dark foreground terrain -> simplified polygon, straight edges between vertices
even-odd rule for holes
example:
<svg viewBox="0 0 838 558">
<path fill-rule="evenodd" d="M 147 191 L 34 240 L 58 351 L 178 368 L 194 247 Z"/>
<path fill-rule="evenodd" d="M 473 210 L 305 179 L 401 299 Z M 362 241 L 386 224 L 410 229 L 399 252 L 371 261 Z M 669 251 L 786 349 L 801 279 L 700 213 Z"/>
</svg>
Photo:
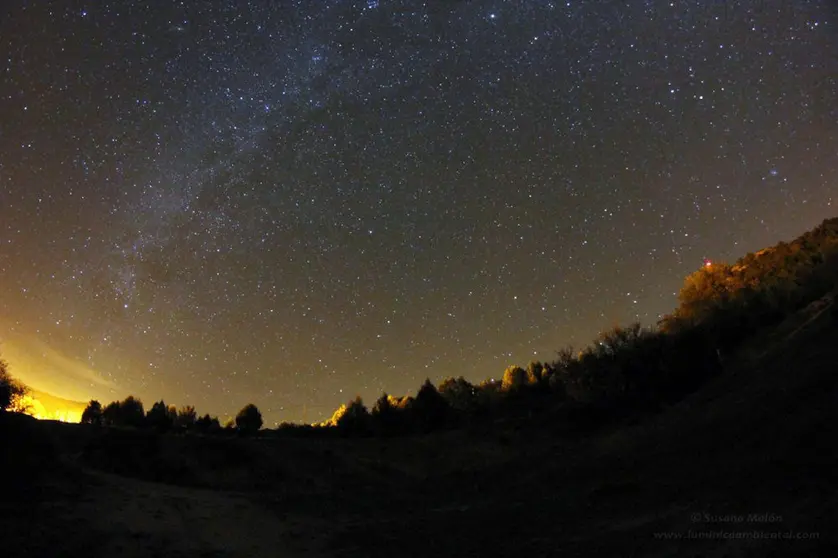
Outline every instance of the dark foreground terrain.
<svg viewBox="0 0 838 558">
<path fill-rule="evenodd" d="M 0 552 L 5 556 L 482 556 L 838 556 L 838 470 L 835 460 L 838 424 L 838 311 L 829 297 L 753 340 L 725 363 L 725 372 L 681 403 L 628 423 L 593 426 L 591 420 L 558 409 L 517 424 L 500 424 L 482 430 L 389 440 L 219 439 L 41 422 L 15 414 L 0 417 L 3 441 Z"/>
</svg>

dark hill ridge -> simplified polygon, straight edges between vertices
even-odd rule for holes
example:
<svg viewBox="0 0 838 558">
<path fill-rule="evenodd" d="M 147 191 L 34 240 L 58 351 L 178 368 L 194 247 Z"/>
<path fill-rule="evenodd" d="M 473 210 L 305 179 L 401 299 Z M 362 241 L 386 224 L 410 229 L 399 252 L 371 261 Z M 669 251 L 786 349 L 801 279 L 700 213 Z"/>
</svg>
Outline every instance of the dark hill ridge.
<svg viewBox="0 0 838 558">
<path fill-rule="evenodd" d="M 765 313 L 767 326 L 747 320 L 746 334 L 726 348 L 721 370 L 692 393 L 648 411 L 595 420 L 589 409 L 564 402 L 487 426 L 411 437 L 343 439 L 275 438 L 246 439 L 175 435 L 38 421 L 18 416 L 0 416 L 3 438 L 16 450 L 2 455 L 11 481 L 2 500 L 3 543 L 11 555 L 54 556 L 85 554 L 92 547 L 105 554 L 188 556 L 362 555 L 367 556 L 506 556 L 515 555 L 614 556 L 838 556 L 835 440 L 838 433 L 838 307 L 834 282 L 826 281 L 838 231 L 838 220 L 832 220 L 797 240 L 758 256 L 760 270 L 741 289 L 769 284 L 783 311 Z M 730 312 L 739 291 L 732 290 L 706 314 L 675 313 L 675 318 L 713 324 L 720 312 Z M 758 265 L 746 258 L 737 263 L 753 271 Z M 747 297 L 749 313 L 762 309 Z"/>
<path fill-rule="evenodd" d="M 734 367 L 679 404 L 640 424 L 616 428 L 585 442 L 569 444 L 550 435 L 549 430 L 510 447 L 519 457 L 508 463 L 487 465 L 482 474 L 493 479 L 453 506 L 431 513 L 415 524 L 367 521 L 340 540 L 358 550 L 381 546 L 374 540 L 410 541 L 419 556 L 457 547 L 457 555 L 548 554 L 606 556 L 650 555 L 745 556 L 817 555 L 827 549 L 838 550 L 831 526 L 838 515 L 834 491 L 838 483 L 834 448 L 836 417 L 838 331 L 834 304 L 811 320 L 809 311 L 782 325 L 799 333 L 753 361 L 748 355 L 765 351 L 759 340 L 744 348 Z M 818 540 L 763 541 L 723 540 L 660 540 L 655 533 L 673 533 L 685 537 L 702 532 L 742 533 L 749 530 L 763 533 L 792 531 L 818 534 Z M 753 520 L 734 524 L 723 517 L 751 515 Z"/>
</svg>

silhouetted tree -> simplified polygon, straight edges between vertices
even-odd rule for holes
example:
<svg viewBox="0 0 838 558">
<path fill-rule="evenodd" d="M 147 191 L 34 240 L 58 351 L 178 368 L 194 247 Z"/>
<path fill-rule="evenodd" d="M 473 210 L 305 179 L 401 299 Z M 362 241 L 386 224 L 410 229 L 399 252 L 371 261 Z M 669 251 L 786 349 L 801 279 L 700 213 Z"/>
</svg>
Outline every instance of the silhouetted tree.
<svg viewBox="0 0 838 558">
<path fill-rule="evenodd" d="M 120 401 L 113 401 L 104 407 L 102 414 L 102 421 L 104 425 L 113 426 L 120 425 L 121 416 L 120 407 Z"/>
<path fill-rule="evenodd" d="M 8 371 L 8 365 L 4 360 L 0 359 L 0 412 L 7 410 L 15 404 L 15 402 L 24 396 L 26 392 L 25 386 L 13 378 Z"/>
<path fill-rule="evenodd" d="M 505 392 L 514 392 L 519 390 L 527 384 L 527 372 L 519 366 L 515 365 L 508 367 L 504 372 L 502 380 L 501 389 Z"/>
<path fill-rule="evenodd" d="M 87 424 L 102 425 L 103 411 L 100 402 L 96 400 L 91 400 L 83 411 L 80 423 Z"/>
<path fill-rule="evenodd" d="M 360 436 L 368 434 L 370 429 L 370 415 L 360 396 L 357 396 L 345 406 L 344 411 L 336 420 L 336 426 L 343 434 Z"/>
<path fill-rule="evenodd" d="M 401 430 L 400 417 L 401 412 L 394 404 L 394 398 L 385 393 L 376 401 L 371 413 L 371 421 L 374 429 L 378 434 L 386 436 L 393 435 Z"/>
<path fill-rule="evenodd" d="M 620 355 L 626 355 L 625 351 L 629 351 L 634 350 L 638 343 L 642 338 L 646 332 L 639 323 L 634 323 L 626 327 L 616 326 L 612 329 L 601 332 L 594 342 L 592 347 L 595 353 L 600 356 L 614 357 Z"/>
<path fill-rule="evenodd" d="M 496 409 L 503 397 L 503 393 L 501 389 L 501 382 L 494 379 L 488 379 L 479 383 L 476 387 L 477 409 L 479 413 L 485 416 L 493 413 Z"/>
<path fill-rule="evenodd" d="M 145 415 L 142 401 L 129 395 L 123 402 L 115 401 L 107 405 L 102 413 L 103 423 L 108 425 L 117 426 L 127 426 L 137 428 L 144 426 L 145 420 Z"/>
<path fill-rule="evenodd" d="M 549 364 L 550 372 L 548 383 L 551 392 L 562 397 L 566 397 L 568 387 L 567 385 L 570 380 L 571 371 L 576 366 L 577 362 L 576 355 L 571 345 L 557 351 L 557 356 L 556 360 Z"/>
<path fill-rule="evenodd" d="M 188 430 L 192 429 L 194 427 L 197 420 L 197 415 L 194 406 L 187 405 L 182 407 L 177 414 L 176 425 L 180 428 Z"/>
<path fill-rule="evenodd" d="M 412 406 L 411 413 L 415 419 L 418 430 L 422 432 L 427 432 L 441 428 L 445 426 L 449 418 L 449 412 L 450 408 L 447 401 L 439 392 L 430 379 L 426 379 L 418 391 Z"/>
<path fill-rule="evenodd" d="M 235 419 L 235 426 L 242 435 L 249 435 L 257 433 L 261 429 L 263 422 L 261 414 L 257 407 L 253 404 L 249 404 L 240 410 Z"/>
<path fill-rule="evenodd" d="M 527 384 L 534 386 L 539 385 L 542 381 L 543 376 L 545 367 L 541 362 L 537 361 L 533 361 L 528 364 L 526 372 L 527 372 Z"/>
<path fill-rule="evenodd" d="M 679 318 L 695 323 L 703 319 L 718 306 L 722 303 L 727 301 L 740 286 L 731 266 L 723 263 L 712 263 L 701 268 L 687 277 L 679 294 L 680 305 L 677 311 Z"/>
<path fill-rule="evenodd" d="M 404 411 L 408 410 L 412 408 L 415 400 L 412 396 L 403 396 L 399 397 L 388 395 L 388 398 L 393 406 L 397 409 Z"/>
<path fill-rule="evenodd" d="M 452 409 L 464 413 L 469 413 L 474 411 L 478 404 L 477 397 L 477 388 L 461 376 L 458 378 L 449 378 L 443 381 L 440 385 L 438 391 L 447 402 Z"/>
<path fill-rule="evenodd" d="M 336 427 L 341 418 L 345 413 L 347 409 L 347 404 L 341 404 L 333 413 L 331 417 L 325 421 L 323 421 L 319 426 L 328 427 Z"/>
<path fill-rule="evenodd" d="M 205 415 L 197 419 L 195 423 L 195 430 L 203 434 L 218 434 L 222 429 L 221 425 L 217 417 L 212 417 L 208 414 Z"/>
<path fill-rule="evenodd" d="M 148 412 L 146 416 L 146 422 L 148 426 L 160 432 L 165 432 L 171 429 L 174 424 L 177 417 L 177 413 L 175 407 L 171 406 L 167 406 L 163 400 L 153 403 L 152 407 Z"/>
</svg>

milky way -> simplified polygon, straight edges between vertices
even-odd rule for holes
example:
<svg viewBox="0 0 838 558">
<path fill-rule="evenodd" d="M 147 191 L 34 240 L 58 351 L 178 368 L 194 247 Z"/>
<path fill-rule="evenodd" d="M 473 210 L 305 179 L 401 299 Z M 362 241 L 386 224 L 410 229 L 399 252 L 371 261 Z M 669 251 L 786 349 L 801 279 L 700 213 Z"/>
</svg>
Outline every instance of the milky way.
<svg viewBox="0 0 838 558">
<path fill-rule="evenodd" d="M 683 277 L 707 258 L 729 260 L 802 232 L 836 214 L 838 19 L 826 2 L 402 1 L 192 2 L 10 2 L 0 10 L 0 347 L 22 379 L 66 396 L 112 400 L 132 393 L 149 402 L 161 398 L 224 416 L 253 401 L 272 422 L 322 419 L 349 397 L 411 392 L 424 380 L 463 375 L 472 381 L 499 376 L 508 364 L 548 359 L 565 344 L 585 345 L 600 329 L 637 320 L 649 325 L 674 306 Z"/>
</svg>

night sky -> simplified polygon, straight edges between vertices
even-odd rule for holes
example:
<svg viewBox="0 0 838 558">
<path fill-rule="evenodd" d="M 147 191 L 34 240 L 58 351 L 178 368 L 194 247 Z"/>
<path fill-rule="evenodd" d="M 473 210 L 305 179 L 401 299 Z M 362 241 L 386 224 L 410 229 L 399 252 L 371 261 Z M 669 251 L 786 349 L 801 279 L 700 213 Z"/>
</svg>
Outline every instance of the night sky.
<svg viewBox="0 0 838 558">
<path fill-rule="evenodd" d="M 0 20 L 0 351 L 23 381 L 62 397 L 111 401 L 132 394 L 228 417 L 249 401 L 261 408 L 267 422 L 321 420 L 357 393 L 369 404 L 382 392 L 412 394 L 426 377 L 498 378 L 506 365 L 550 358 L 564 345 L 585 346 L 601 329 L 638 320 L 648 325 L 673 308 L 684 277 L 708 259 L 730 260 L 801 233 L 838 212 L 838 17 L 829 3 L 814 1 L 467 1 L 345 0 L 152 2 L 3 0 Z"/>
</svg>

